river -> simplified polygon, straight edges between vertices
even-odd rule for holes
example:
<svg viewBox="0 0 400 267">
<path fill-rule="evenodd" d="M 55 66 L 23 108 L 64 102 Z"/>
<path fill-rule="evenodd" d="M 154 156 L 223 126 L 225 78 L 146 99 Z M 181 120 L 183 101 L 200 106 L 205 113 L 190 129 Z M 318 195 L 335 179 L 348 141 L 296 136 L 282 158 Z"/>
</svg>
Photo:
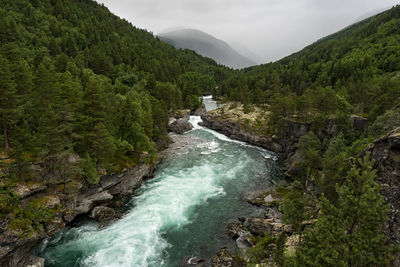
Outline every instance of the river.
<svg viewBox="0 0 400 267">
<path fill-rule="evenodd" d="M 233 243 L 224 234 L 224 224 L 231 219 L 262 212 L 247 203 L 243 197 L 246 192 L 268 188 L 281 177 L 276 155 L 271 152 L 233 140 L 212 130 L 199 126 L 200 117 L 192 116 L 191 121 L 195 128 L 184 135 L 194 140 L 166 158 L 158 165 L 154 178 L 146 181 L 133 197 L 129 205 L 129 211 L 122 219 L 103 229 L 98 229 L 98 224 L 89 224 L 75 228 L 67 228 L 43 242 L 38 251 L 39 256 L 46 258 L 46 266 L 68 267 L 77 266 L 149 266 L 153 267 L 166 266 L 176 267 L 186 256 L 198 256 L 210 259 L 222 246 Z M 206 96 L 204 102 L 208 110 L 216 108 L 216 103 Z"/>
</svg>

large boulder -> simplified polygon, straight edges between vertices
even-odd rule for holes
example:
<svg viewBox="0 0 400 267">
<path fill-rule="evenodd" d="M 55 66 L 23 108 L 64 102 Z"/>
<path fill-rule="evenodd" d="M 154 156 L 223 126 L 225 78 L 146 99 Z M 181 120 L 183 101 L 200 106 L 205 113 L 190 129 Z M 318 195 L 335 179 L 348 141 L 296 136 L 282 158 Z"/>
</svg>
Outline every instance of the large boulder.
<svg viewBox="0 0 400 267">
<path fill-rule="evenodd" d="M 200 107 L 196 109 L 191 113 L 191 114 L 195 116 L 201 116 L 205 114 L 206 112 L 207 114 L 207 111 L 205 107 Z"/>
<path fill-rule="evenodd" d="M 122 214 L 114 209 L 104 206 L 97 206 L 93 208 L 89 215 L 89 217 L 96 220 L 101 223 L 108 223 L 113 221 L 122 217 Z"/>
<path fill-rule="evenodd" d="M 181 134 L 182 134 L 193 129 L 193 125 L 189 122 L 187 118 L 180 118 L 182 119 L 173 120 L 168 126 L 169 130 L 176 133 Z"/>
</svg>

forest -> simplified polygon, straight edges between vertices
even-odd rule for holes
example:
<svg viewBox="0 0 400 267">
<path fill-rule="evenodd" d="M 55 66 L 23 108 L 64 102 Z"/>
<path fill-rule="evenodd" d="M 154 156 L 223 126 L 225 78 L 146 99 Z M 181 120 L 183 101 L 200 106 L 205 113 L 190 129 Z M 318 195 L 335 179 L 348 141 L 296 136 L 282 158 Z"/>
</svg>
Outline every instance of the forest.
<svg viewBox="0 0 400 267">
<path fill-rule="evenodd" d="M 200 105 L 198 96 L 210 91 L 230 73 L 229 69 L 218 65 L 210 59 L 204 58 L 188 50 L 178 50 L 161 42 L 150 33 L 136 28 L 126 21 L 111 14 L 107 8 L 92 1 L 64 1 L 60 0 L 36 1 L 21 0 L 13 1 L 2 0 L 0 7 L 0 40 L 1 44 L 0 59 L 0 107 L 3 150 L 16 159 L 9 175 L 31 179 L 27 166 L 32 162 L 41 162 L 49 177 L 64 177 L 68 170 L 70 177 L 81 176 L 94 184 L 98 178 L 96 166 L 111 171 L 116 171 L 133 165 L 140 161 L 154 162 L 157 149 L 167 144 L 167 111 L 182 108 L 194 109 Z M 81 167 L 73 171 L 66 164 L 68 158 L 76 153 L 83 159 Z"/>
<path fill-rule="evenodd" d="M 311 131 L 300 139 L 297 149 L 301 159 L 288 185 L 278 189 L 284 197 L 282 207 L 285 222 L 300 236 L 300 245 L 293 256 L 283 255 L 284 236 L 275 237 L 265 236 L 250 253 L 250 258 L 255 264 L 272 255 L 279 266 L 389 266 L 398 248 L 389 244 L 381 226 L 386 220 L 389 209 L 381 195 L 372 161 L 367 157 L 357 158 L 361 151 L 375 139 L 400 125 L 400 5 L 315 42 L 301 51 L 276 62 L 234 71 L 188 50 L 177 50 L 145 31 L 110 13 L 106 7 L 90 0 L 0 0 L 0 120 L 1 128 L 0 169 L 8 169 L 0 174 L 0 218 L 8 217 L 11 227 L 26 231 L 42 231 L 42 225 L 53 216 L 33 203 L 23 208 L 11 187 L 18 181 L 63 184 L 63 190 L 73 189 L 77 179 L 90 184 L 98 184 L 101 174 L 117 172 L 141 163 L 155 164 L 158 151 L 168 145 L 168 112 L 177 109 L 195 109 L 201 106 L 199 96 L 210 93 L 223 100 L 240 102 L 247 106 L 258 105 L 267 108 L 268 135 L 281 135 L 285 121 L 307 122 L 312 124 Z M 365 117 L 370 122 L 366 131 L 354 133 L 349 120 L 350 114 Z M 321 134 L 330 120 L 334 120 L 338 129 L 334 137 Z M 316 221 L 309 227 L 303 227 L 306 221 Z"/>
<path fill-rule="evenodd" d="M 215 93 L 222 95 L 228 100 L 239 101 L 251 108 L 252 104 L 266 106 L 265 120 L 268 124 L 269 135 L 282 135 L 287 121 L 292 121 L 311 124 L 311 131 L 300 139 L 296 149 L 300 159 L 290 175 L 292 182 L 277 189 L 284 198 L 281 208 L 285 220 L 300 238 L 298 247 L 293 255 L 284 255 L 285 234 L 274 238 L 268 235 L 259 241 L 256 247 L 249 253 L 254 265 L 272 256 L 279 266 L 391 266 L 399 247 L 388 242 L 388 238 L 381 230 L 388 217 L 389 207 L 384 202 L 373 161 L 367 155 L 360 158 L 360 153 L 372 142 L 400 125 L 400 5 L 389 10 L 351 26 L 320 40 L 300 51 L 276 62 L 244 69 L 237 75 L 228 77 Z M 349 116 L 358 116 L 368 119 L 368 127 L 362 131 L 355 132 Z M 326 133 L 326 126 L 334 122 L 336 129 L 333 137 Z"/>
</svg>

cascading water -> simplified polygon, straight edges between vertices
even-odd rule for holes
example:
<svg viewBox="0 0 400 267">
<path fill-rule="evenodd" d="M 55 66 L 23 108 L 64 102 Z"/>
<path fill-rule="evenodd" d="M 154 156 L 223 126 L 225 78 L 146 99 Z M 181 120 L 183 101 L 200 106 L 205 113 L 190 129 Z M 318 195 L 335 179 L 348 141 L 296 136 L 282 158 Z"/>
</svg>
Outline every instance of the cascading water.
<svg viewBox="0 0 400 267">
<path fill-rule="evenodd" d="M 190 120 L 194 127 L 187 135 L 199 140 L 181 148 L 180 153 L 166 158 L 158 167 L 154 178 L 144 183 L 130 202 L 131 209 L 122 219 L 103 229 L 98 229 L 97 225 L 93 224 L 61 231 L 52 238 L 43 242 L 39 250 L 39 255 L 46 258 L 46 266 L 167 266 L 178 266 L 182 259 L 189 256 L 211 257 L 223 245 L 230 241 L 224 235 L 224 223 L 230 219 L 257 213 L 258 209 L 244 202 L 243 196 L 246 192 L 265 188 L 281 177 L 274 153 L 231 139 L 214 131 L 199 126 L 200 117 L 192 116 Z M 204 102 L 208 108 L 217 106 L 210 98 L 205 98 Z"/>
</svg>

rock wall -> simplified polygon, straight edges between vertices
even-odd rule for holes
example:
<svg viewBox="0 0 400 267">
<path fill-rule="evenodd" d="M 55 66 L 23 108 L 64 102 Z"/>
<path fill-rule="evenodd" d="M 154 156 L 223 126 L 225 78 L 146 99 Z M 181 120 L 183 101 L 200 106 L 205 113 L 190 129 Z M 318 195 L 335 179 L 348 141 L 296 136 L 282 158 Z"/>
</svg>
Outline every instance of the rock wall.
<svg viewBox="0 0 400 267">
<path fill-rule="evenodd" d="M 374 167 L 377 171 L 377 179 L 382 186 L 382 193 L 385 199 L 385 201 L 390 207 L 388 222 L 385 227 L 385 229 L 390 241 L 396 244 L 400 244 L 400 126 L 386 135 L 376 140 L 363 151 L 360 155 L 361 158 L 368 152 L 371 154 L 371 158 L 375 160 Z"/>
<path fill-rule="evenodd" d="M 0 266 L 5 267 L 34 266 L 44 266 L 44 259 L 39 258 L 32 255 L 34 248 L 45 238 L 50 236 L 64 228 L 67 224 L 72 222 L 78 216 L 87 214 L 93 218 L 98 218 L 103 223 L 108 223 L 103 220 L 109 221 L 120 217 L 120 213 L 113 210 L 123 206 L 137 188 L 141 186 L 143 180 L 152 177 L 154 167 L 143 164 L 137 166 L 126 170 L 121 173 L 102 176 L 98 185 L 93 185 L 87 184 L 83 180 L 76 186 L 77 190 L 72 194 L 57 190 L 55 186 L 31 185 L 26 185 L 22 184 L 17 187 L 17 195 L 20 196 L 22 202 L 39 197 L 44 197 L 48 200 L 46 204 L 49 208 L 60 204 L 63 210 L 56 214 L 51 223 L 45 225 L 44 232 L 23 237 L 18 233 L 11 231 L 7 228 L 8 220 L 0 220 Z"/>
</svg>

